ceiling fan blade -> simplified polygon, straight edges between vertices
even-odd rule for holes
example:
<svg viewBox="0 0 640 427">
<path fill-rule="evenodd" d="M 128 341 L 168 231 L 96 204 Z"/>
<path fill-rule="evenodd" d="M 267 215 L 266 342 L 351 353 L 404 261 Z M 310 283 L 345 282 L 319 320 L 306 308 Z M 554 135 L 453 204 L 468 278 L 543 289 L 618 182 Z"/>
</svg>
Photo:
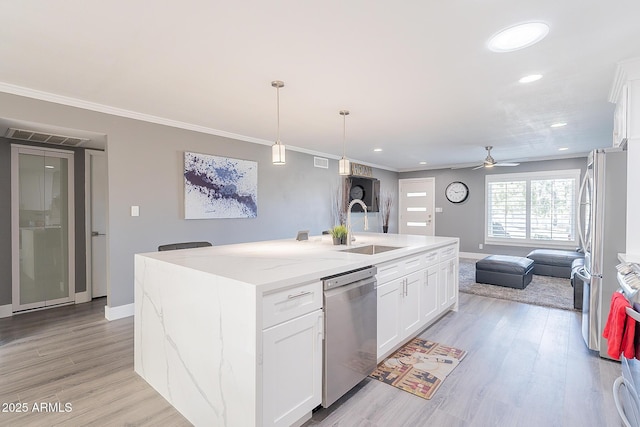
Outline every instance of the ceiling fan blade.
<svg viewBox="0 0 640 427">
<path fill-rule="evenodd" d="M 485 167 L 485 165 L 483 164 L 481 165 L 480 165 L 476 167 L 472 168 L 472 170 L 475 170 L 480 169 Z"/>
<path fill-rule="evenodd" d="M 494 166 L 517 166 L 521 163 L 502 162 L 494 164 Z"/>
</svg>

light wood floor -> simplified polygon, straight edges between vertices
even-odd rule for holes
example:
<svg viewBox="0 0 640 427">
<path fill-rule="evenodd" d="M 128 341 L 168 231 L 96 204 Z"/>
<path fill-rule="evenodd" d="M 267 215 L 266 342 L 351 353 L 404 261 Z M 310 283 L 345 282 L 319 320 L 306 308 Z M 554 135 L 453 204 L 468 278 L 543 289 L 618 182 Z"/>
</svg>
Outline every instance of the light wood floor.
<svg viewBox="0 0 640 427">
<path fill-rule="evenodd" d="M 467 356 L 450 375 L 431 400 L 425 400 L 373 379 L 367 379 L 348 394 L 329 408 L 319 410 L 305 426 L 429 426 L 444 427 L 467 426 L 481 427 L 498 426 L 524 426 L 600 427 L 621 425 L 613 402 L 612 385 L 622 368 L 618 362 L 602 359 L 589 351 L 582 340 L 579 313 L 535 306 L 461 293 L 459 312 L 448 314 L 421 334 L 423 338 L 460 348 L 468 351 Z"/>
<path fill-rule="evenodd" d="M 588 351 L 581 339 L 579 313 L 533 306 L 460 293 L 460 311 L 448 314 L 421 335 L 425 338 L 468 350 L 468 355 L 449 377 L 431 400 L 425 400 L 376 381 L 367 379 L 330 408 L 317 411 L 306 426 L 482 426 L 620 426 L 611 393 L 612 382 L 620 373 L 620 363 L 601 359 Z M 133 318 L 109 322 L 104 319 L 104 299 L 90 303 L 25 314 L 0 320 L 0 404 L 23 403 L 28 405 L 28 413 L 0 413 L 0 426 L 181 426 L 190 424 L 143 380 L 133 372 Z M 33 404 L 42 403 L 71 403 L 73 411 L 65 413 L 31 413 Z"/>
<path fill-rule="evenodd" d="M 133 371 L 133 317 L 108 322 L 104 317 L 105 299 L 98 299 L 88 303 L 23 314 L 0 320 L 0 405 L 0 426 L 189 426 L 188 421 L 163 399 L 158 393 Z M 71 403 L 71 412 L 41 413 L 33 412 L 33 404 L 59 402 L 62 411 L 66 403 Z M 27 413 L 1 412 L 8 403 L 27 403 Z"/>
</svg>

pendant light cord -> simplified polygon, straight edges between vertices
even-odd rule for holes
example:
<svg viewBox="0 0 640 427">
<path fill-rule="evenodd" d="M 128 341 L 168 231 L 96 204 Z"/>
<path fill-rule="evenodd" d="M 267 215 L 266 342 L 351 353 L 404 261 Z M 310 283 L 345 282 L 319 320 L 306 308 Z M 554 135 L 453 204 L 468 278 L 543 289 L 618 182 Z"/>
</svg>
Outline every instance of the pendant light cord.
<svg viewBox="0 0 640 427">
<path fill-rule="evenodd" d="M 346 114 L 342 114 L 343 116 L 343 158 L 346 158 Z"/>
<path fill-rule="evenodd" d="M 279 91 L 280 87 L 278 86 L 276 87 L 277 91 L 277 138 L 276 143 L 279 144 L 280 144 L 280 119 L 279 100 Z"/>
</svg>

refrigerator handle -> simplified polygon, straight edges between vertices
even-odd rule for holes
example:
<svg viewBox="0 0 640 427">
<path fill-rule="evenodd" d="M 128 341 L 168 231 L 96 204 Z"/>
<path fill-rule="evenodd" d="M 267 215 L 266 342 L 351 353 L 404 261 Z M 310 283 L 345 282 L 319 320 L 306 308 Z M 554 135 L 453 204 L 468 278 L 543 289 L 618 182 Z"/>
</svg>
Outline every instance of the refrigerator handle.
<svg viewBox="0 0 640 427">
<path fill-rule="evenodd" d="M 582 281 L 580 282 L 590 282 L 591 278 L 591 276 L 586 270 L 584 267 L 580 267 L 577 271 L 576 269 L 575 275 Z"/>
<path fill-rule="evenodd" d="M 586 248 L 585 236 L 583 236 L 583 233 L 581 217 L 581 212 L 580 207 L 582 206 L 582 202 L 585 188 L 588 178 L 588 171 L 586 171 L 580 187 L 579 193 L 578 204 L 577 220 L 578 232 L 579 239 L 582 250 L 586 252 L 589 248 Z"/>
</svg>

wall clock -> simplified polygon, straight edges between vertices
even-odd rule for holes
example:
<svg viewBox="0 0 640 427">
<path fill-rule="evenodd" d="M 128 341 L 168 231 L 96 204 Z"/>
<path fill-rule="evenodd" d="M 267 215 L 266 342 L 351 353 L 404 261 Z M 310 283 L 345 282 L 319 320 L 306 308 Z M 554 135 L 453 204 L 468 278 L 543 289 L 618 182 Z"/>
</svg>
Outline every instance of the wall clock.
<svg viewBox="0 0 640 427">
<path fill-rule="evenodd" d="M 351 187 L 350 192 L 350 196 L 352 200 L 354 199 L 358 199 L 362 200 L 364 196 L 365 192 L 363 187 L 359 185 L 355 185 Z"/>
<path fill-rule="evenodd" d="M 446 188 L 445 193 L 446 199 L 453 203 L 462 203 L 468 198 L 469 192 L 467 185 L 462 182 L 458 181 L 454 181 L 449 184 Z"/>
</svg>

